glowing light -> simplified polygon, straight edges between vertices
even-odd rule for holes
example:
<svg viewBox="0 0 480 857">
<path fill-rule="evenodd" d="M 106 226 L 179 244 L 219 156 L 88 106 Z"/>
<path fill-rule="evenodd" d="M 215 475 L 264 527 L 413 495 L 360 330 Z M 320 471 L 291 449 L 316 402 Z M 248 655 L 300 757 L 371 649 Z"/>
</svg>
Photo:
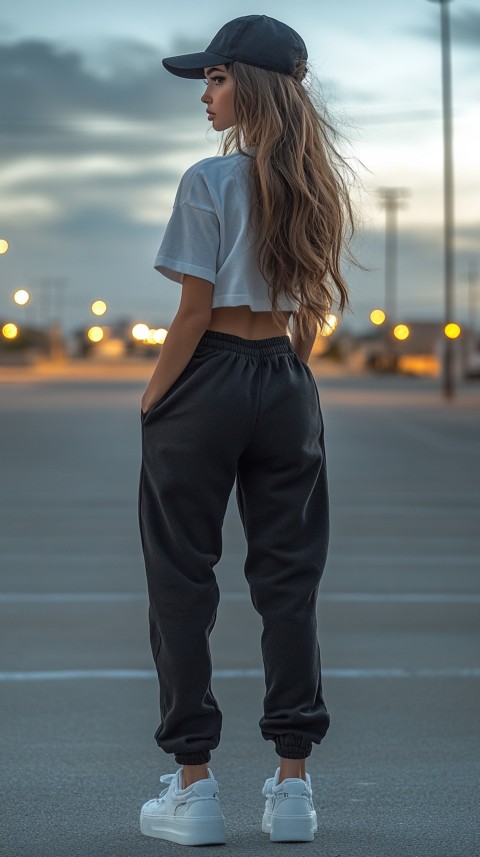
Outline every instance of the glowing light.
<svg viewBox="0 0 480 857">
<path fill-rule="evenodd" d="M 13 323 L 5 323 L 2 328 L 2 332 L 3 336 L 7 339 L 13 339 L 17 337 L 19 331 L 17 325 Z"/>
<path fill-rule="evenodd" d="M 397 367 L 399 371 L 411 375 L 422 376 L 439 377 L 441 367 L 438 356 L 434 354 L 408 354 L 399 356 Z"/>
<path fill-rule="evenodd" d="M 14 302 L 20 305 L 25 305 L 30 300 L 30 295 L 28 291 L 24 289 L 19 289 L 14 293 L 13 298 Z"/>
<path fill-rule="evenodd" d="M 327 315 L 326 319 L 320 331 L 320 336 L 330 336 L 336 328 L 338 324 L 338 319 L 335 315 L 331 314 Z"/>
<path fill-rule="evenodd" d="M 142 341 L 148 338 L 150 328 L 144 323 L 138 323 L 133 326 L 132 331 L 132 335 L 137 341 Z"/>
<path fill-rule="evenodd" d="M 410 331 L 407 325 L 399 324 L 395 326 L 393 332 L 394 336 L 399 340 L 406 340 L 410 334 Z"/>
<path fill-rule="evenodd" d="M 155 337 L 156 331 L 155 329 L 150 328 L 148 331 L 147 335 L 144 340 L 146 344 L 150 344 L 153 345 L 157 344 Z"/>
<path fill-rule="evenodd" d="M 160 328 L 155 331 L 155 341 L 159 344 L 163 344 L 167 335 L 168 331 L 169 330 L 162 328 Z"/>
<path fill-rule="evenodd" d="M 91 342 L 99 342 L 103 339 L 104 335 L 104 331 L 103 331 L 102 327 L 97 326 L 93 326 L 87 331 L 87 335 Z"/>
<path fill-rule="evenodd" d="M 384 323 L 386 316 L 384 311 L 380 309 L 374 309 L 370 314 L 370 319 L 372 323 L 376 325 L 380 325 Z"/>
<path fill-rule="evenodd" d="M 457 339 L 461 332 L 461 328 L 458 324 L 454 323 L 450 323 L 445 326 L 444 331 L 446 336 L 451 339 Z"/>
<path fill-rule="evenodd" d="M 104 315 L 107 309 L 107 305 L 105 301 L 101 300 L 95 300 L 91 305 L 91 309 L 92 313 L 98 316 Z"/>
<path fill-rule="evenodd" d="M 9 247 L 9 243 L 6 239 L 2 238 L 0 238 L 0 255 L 4 254 L 8 251 Z"/>
</svg>

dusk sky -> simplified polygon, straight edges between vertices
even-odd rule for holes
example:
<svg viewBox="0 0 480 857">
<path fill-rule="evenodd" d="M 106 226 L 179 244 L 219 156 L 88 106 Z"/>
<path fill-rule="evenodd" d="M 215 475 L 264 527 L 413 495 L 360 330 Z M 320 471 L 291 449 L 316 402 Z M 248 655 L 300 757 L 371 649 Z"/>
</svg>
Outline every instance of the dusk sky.
<svg viewBox="0 0 480 857">
<path fill-rule="evenodd" d="M 168 327 L 178 307 L 181 287 L 154 271 L 153 263 L 182 172 L 198 159 L 217 154 L 220 136 L 209 127 L 201 98 L 203 82 L 176 78 L 162 69 L 161 57 L 204 49 L 224 22 L 244 14 L 268 14 L 296 28 L 306 42 L 311 66 L 343 140 L 340 148 L 358 174 L 359 185 L 354 197 L 360 220 L 354 251 L 369 271 L 348 270 L 353 312 L 345 314 L 344 325 L 355 330 L 368 329 L 370 309 L 384 305 L 384 216 L 375 192 L 380 186 L 408 187 L 410 194 L 399 216 L 398 320 L 443 319 L 443 170 L 439 4 L 425 0 L 324 2 L 316 0 L 210 4 L 183 0 L 177 3 L 113 0 L 83 0 L 79 4 L 56 0 L 17 0 L 0 11 L 0 50 L 2 154 L 0 162 L 0 236 L 9 239 L 10 251 L 0 259 L 0 318 L 19 322 L 37 319 L 42 279 L 61 278 L 66 281 L 62 317 L 67 330 L 91 323 L 90 301 L 105 298 L 110 308 L 104 323 L 122 318 Z M 479 259 L 480 2 L 456 0 L 450 4 L 452 23 L 456 245 L 456 320 L 466 321 L 468 264 Z M 14 308 L 11 294 L 22 286 L 32 291 L 31 307 Z"/>
</svg>

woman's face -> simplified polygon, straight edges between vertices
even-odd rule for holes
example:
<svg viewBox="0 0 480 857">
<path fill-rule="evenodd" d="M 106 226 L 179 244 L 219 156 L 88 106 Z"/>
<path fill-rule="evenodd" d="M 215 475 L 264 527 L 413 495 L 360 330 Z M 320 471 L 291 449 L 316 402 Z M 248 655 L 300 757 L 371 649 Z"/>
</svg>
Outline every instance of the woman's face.
<svg viewBox="0 0 480 857">
<path fill-rule="evenodd" d="M 207 105 L 208 120 L 212 122 L 214 129 L 218 131 L 223 131 L 235 125 L 235 118 L 233 100 L 234 81 L 224 65 L 209 67 L 204 68 L 205 74 L 206 89 L 200 100 Z"/>
</svg>

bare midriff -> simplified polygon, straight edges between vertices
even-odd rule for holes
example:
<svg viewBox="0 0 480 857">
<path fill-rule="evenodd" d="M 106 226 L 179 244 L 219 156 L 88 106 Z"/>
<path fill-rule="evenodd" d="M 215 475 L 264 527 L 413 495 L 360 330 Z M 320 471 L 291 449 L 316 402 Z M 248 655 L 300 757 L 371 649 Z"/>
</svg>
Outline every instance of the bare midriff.
<svg viewBox="0 0 480 857">
<path fill-rule="evenodd" d="M 211 320 L 208 325 L 208 329 L 232 334 L 247 339 L 261 339 L 287 335 L 287 325 L 291 313 L 287 310 L 280 313 L 285 322 L 281 328 L 275 323 L 272 311 L 252 311 L 248 305 L 228 307 L 217 307 L 212 309 Z"/>
</svg>

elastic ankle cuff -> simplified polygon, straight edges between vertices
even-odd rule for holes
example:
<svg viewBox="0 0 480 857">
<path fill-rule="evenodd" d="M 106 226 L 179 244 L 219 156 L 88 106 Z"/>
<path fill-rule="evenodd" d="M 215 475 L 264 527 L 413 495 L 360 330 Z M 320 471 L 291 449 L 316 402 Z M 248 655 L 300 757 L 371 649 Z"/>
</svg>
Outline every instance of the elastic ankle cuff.
<svg viewBox="0 0 480 857">
<path fill-rule="evenodd" d="M 283 758 L 292 759 L 302 759 L 306 758 L 311 754 L 312 748 L 312 742 L 305 743 L 305 741 L 286 736 L 280 736 L 275 739 L 275 747 L 277 755 Z"/>
<path fill-rule="evenodd" d="M 174 754 L 175 762 L 180 765 L 200 765 L 208 763 L 211 759 L 211 754 L 209 750 L 201 750 L 195 751 Z"/>
</svg>

